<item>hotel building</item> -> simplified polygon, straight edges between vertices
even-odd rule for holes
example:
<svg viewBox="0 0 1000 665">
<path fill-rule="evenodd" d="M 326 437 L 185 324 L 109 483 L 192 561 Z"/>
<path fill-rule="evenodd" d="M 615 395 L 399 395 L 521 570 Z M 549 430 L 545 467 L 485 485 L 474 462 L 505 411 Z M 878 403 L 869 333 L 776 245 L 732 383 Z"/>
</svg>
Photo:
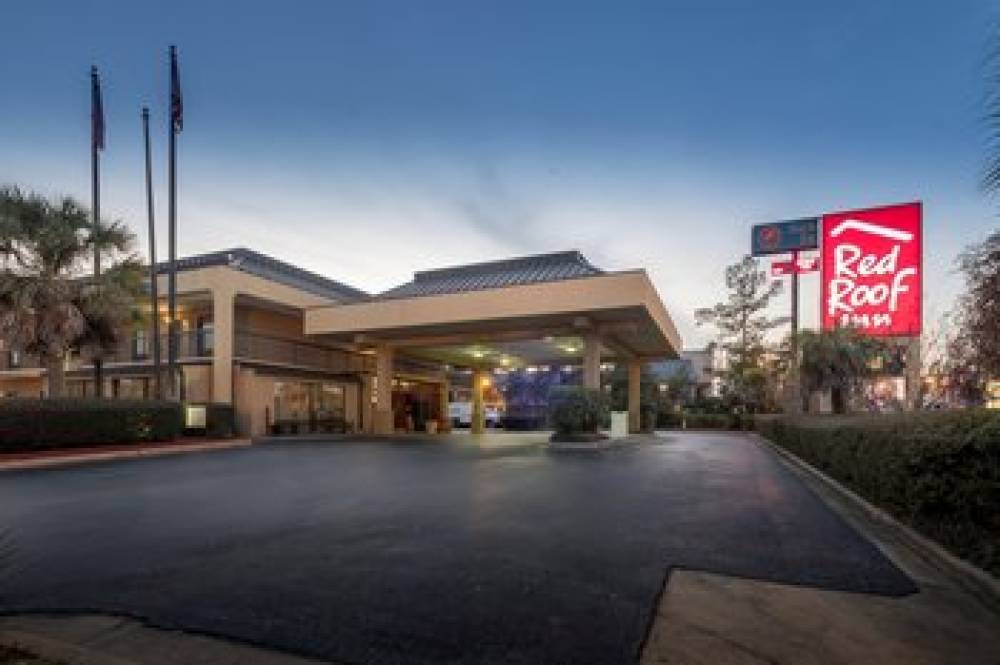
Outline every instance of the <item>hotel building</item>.
<svg viewBox="0 0 1000 665">
<path fill-rule="evenodd" d="M 639 428 L 639 374 L 643 363 L 675 357 L 681 345 L 675 326 L 644 270 L 602 271 L 574 250 L 418 272 L 410 282 L 374 295 L 250 250 L 239 248 L 180 259 L 177 264 L 180 392 L 187 404 L 224 403 L 234 406 L 238 432 L 247 435 L 331 429 L 384 435 L 402 429 L 448 429 L 449 376 L 460 370 L 471 374 L 472 430 L 481 431 L 485 418 L 483 397 L 492 370 L 515 371 L 520 368 L 580 366 L 583 385 L 599 387 L 601 362 L 625 363 L 629 367 L 630 425 Z M 139 326 L 123 335 L 123 345 L 104 362 L 105 395 L 115 398 L 149 398 L 155 393 L 150 328 Z M 45 372 L 38 359 L 4 346 L 0 350 L 0 396 L 40 396 L 45 392 Z M 93 395 L 93 370 L 86 358 L 67 358 L 67 388 L 70 395 Z M 166 293 L 165 266 L 158 268 L 159 293 Z M 166 330 L 166 300 L 162 299 L 158 313 Z M 164 368 L 167 348 L 164 334 L 161 345 Z"/>
</svg>

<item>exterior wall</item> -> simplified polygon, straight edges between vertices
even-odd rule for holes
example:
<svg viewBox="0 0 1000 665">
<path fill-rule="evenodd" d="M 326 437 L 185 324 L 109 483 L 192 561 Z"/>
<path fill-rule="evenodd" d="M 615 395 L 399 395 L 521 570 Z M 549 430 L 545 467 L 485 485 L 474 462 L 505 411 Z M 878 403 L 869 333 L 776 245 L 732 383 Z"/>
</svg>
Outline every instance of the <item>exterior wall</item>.
<svg viewBox="0 0 1000 665">
<path fill-rule="evenodd" d="M 44 379 L 40 376 L 0 376 L 0 396 L 25 397 L 38 397 L 44 392 L 45 386 Z"/>
<path fill-rule="evenodd" d="M 303 318 L 301 313 L 293 314 L 279 312 L 252 306 L 248 304 L 237 302 L 235 319 L 235 323 L 237 332 L 248 332 L 297 341 L 315 341 L 305 337 L 303 329 Z"/>
<path fill-rule="evenodd" d="M 235 404 L 238 433 L 242 436 L 260 436 L 266 434 L 268 410 L 272 405 L 274 390 L 274 377 L 258 376 L 254 369 L 242 367 L 237 371 L 236 390 L 236 400 Z"/>
<path fill-rule="evenodd" d="M 184 385 L 184 393 L 186 401 L 193 402 L 212 402 L 214 396 L 213 392 L 211 367 L 207 365 L 188 365 L 183 367 Z"/>
</svg>

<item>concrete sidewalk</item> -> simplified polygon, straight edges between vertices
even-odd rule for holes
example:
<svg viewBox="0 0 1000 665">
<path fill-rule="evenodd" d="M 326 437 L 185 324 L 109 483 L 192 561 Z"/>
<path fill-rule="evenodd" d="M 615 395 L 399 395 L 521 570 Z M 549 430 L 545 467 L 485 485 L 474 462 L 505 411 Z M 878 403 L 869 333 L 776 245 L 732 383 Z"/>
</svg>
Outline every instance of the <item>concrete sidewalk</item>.
<svg viewBox="0 0 1000 665">
<path fill-rule="evenodd" d="M 641 665 L 846 665 L 875 663 L 885 665 L 1000 665 L 1000 601 L 994 578 L 913 535 L 906 527 L 831 482 L 799 459 L 775 451 L 785 464 L 813 491 L 876 546 L 919 585 L 919 593 L 899 598 L 835 591 L 725 576 L 690 570 L 674 570 L 668 580 L 640 659 Z"/>
<path fill-rule="evenodd" d="M 251 439 L 221 439 L 219 440 L 200 440 L 191 442 L 104 446 L 69 449 L 60 449 L 0 455 L 0 471 L 34 469 L 125 459 L 162 456 L 185 453 L 220 450 L 250 446 Z"/>
</svg>

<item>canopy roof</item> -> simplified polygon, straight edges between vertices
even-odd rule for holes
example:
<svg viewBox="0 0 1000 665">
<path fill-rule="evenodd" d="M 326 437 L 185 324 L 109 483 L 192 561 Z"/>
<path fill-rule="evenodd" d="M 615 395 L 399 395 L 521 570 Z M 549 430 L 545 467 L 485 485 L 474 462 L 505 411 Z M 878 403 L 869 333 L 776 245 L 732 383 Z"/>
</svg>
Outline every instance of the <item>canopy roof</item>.
<svg viewBox="0 0 1000 665">
<path fill-rule="evenodd" d="M 367 301 L 312 308 L 305 312 L 305 333 L 358 344 L 361 348 L 384 344 L 452 364 L 467 355 L 470 364 L 499 363 L 504 358 L 524 356 L 527 363 L 579 357 L 582 350 L 581 338 L 594 334 L 601 338 L 604 357 L 658 359 L 676 357 L 682 343 L 671 319 L 645 271 L 603 272 L 589 263 L 579 252 L 562 252 L 416 273 L 414 280 Z M 532 340 L 534 345 L 520 344 Z"/>
</svg>

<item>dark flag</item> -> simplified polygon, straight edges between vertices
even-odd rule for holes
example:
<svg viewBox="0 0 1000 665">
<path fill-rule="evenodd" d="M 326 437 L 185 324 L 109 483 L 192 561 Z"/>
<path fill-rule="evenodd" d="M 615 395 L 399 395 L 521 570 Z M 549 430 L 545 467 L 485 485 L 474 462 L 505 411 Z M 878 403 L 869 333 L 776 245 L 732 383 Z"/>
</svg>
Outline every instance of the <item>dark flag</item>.
<svg viewBox="0 0 1000 665">
<path fill-rule="evenodd" d="M 92 148 L 95 150 L 103 150 L 105 147 L 105 125 L 100 83 L 96 66 L 91 68 L 92 90 Z"/>
<path fill-rule="evenodd" d="M 183 128 L 183 106 L 176 50 L 174 46 L 170 46 L 171 68 L 170 109 L 171 122 L 175 131 L 180 132 Z"/>
</svg>

